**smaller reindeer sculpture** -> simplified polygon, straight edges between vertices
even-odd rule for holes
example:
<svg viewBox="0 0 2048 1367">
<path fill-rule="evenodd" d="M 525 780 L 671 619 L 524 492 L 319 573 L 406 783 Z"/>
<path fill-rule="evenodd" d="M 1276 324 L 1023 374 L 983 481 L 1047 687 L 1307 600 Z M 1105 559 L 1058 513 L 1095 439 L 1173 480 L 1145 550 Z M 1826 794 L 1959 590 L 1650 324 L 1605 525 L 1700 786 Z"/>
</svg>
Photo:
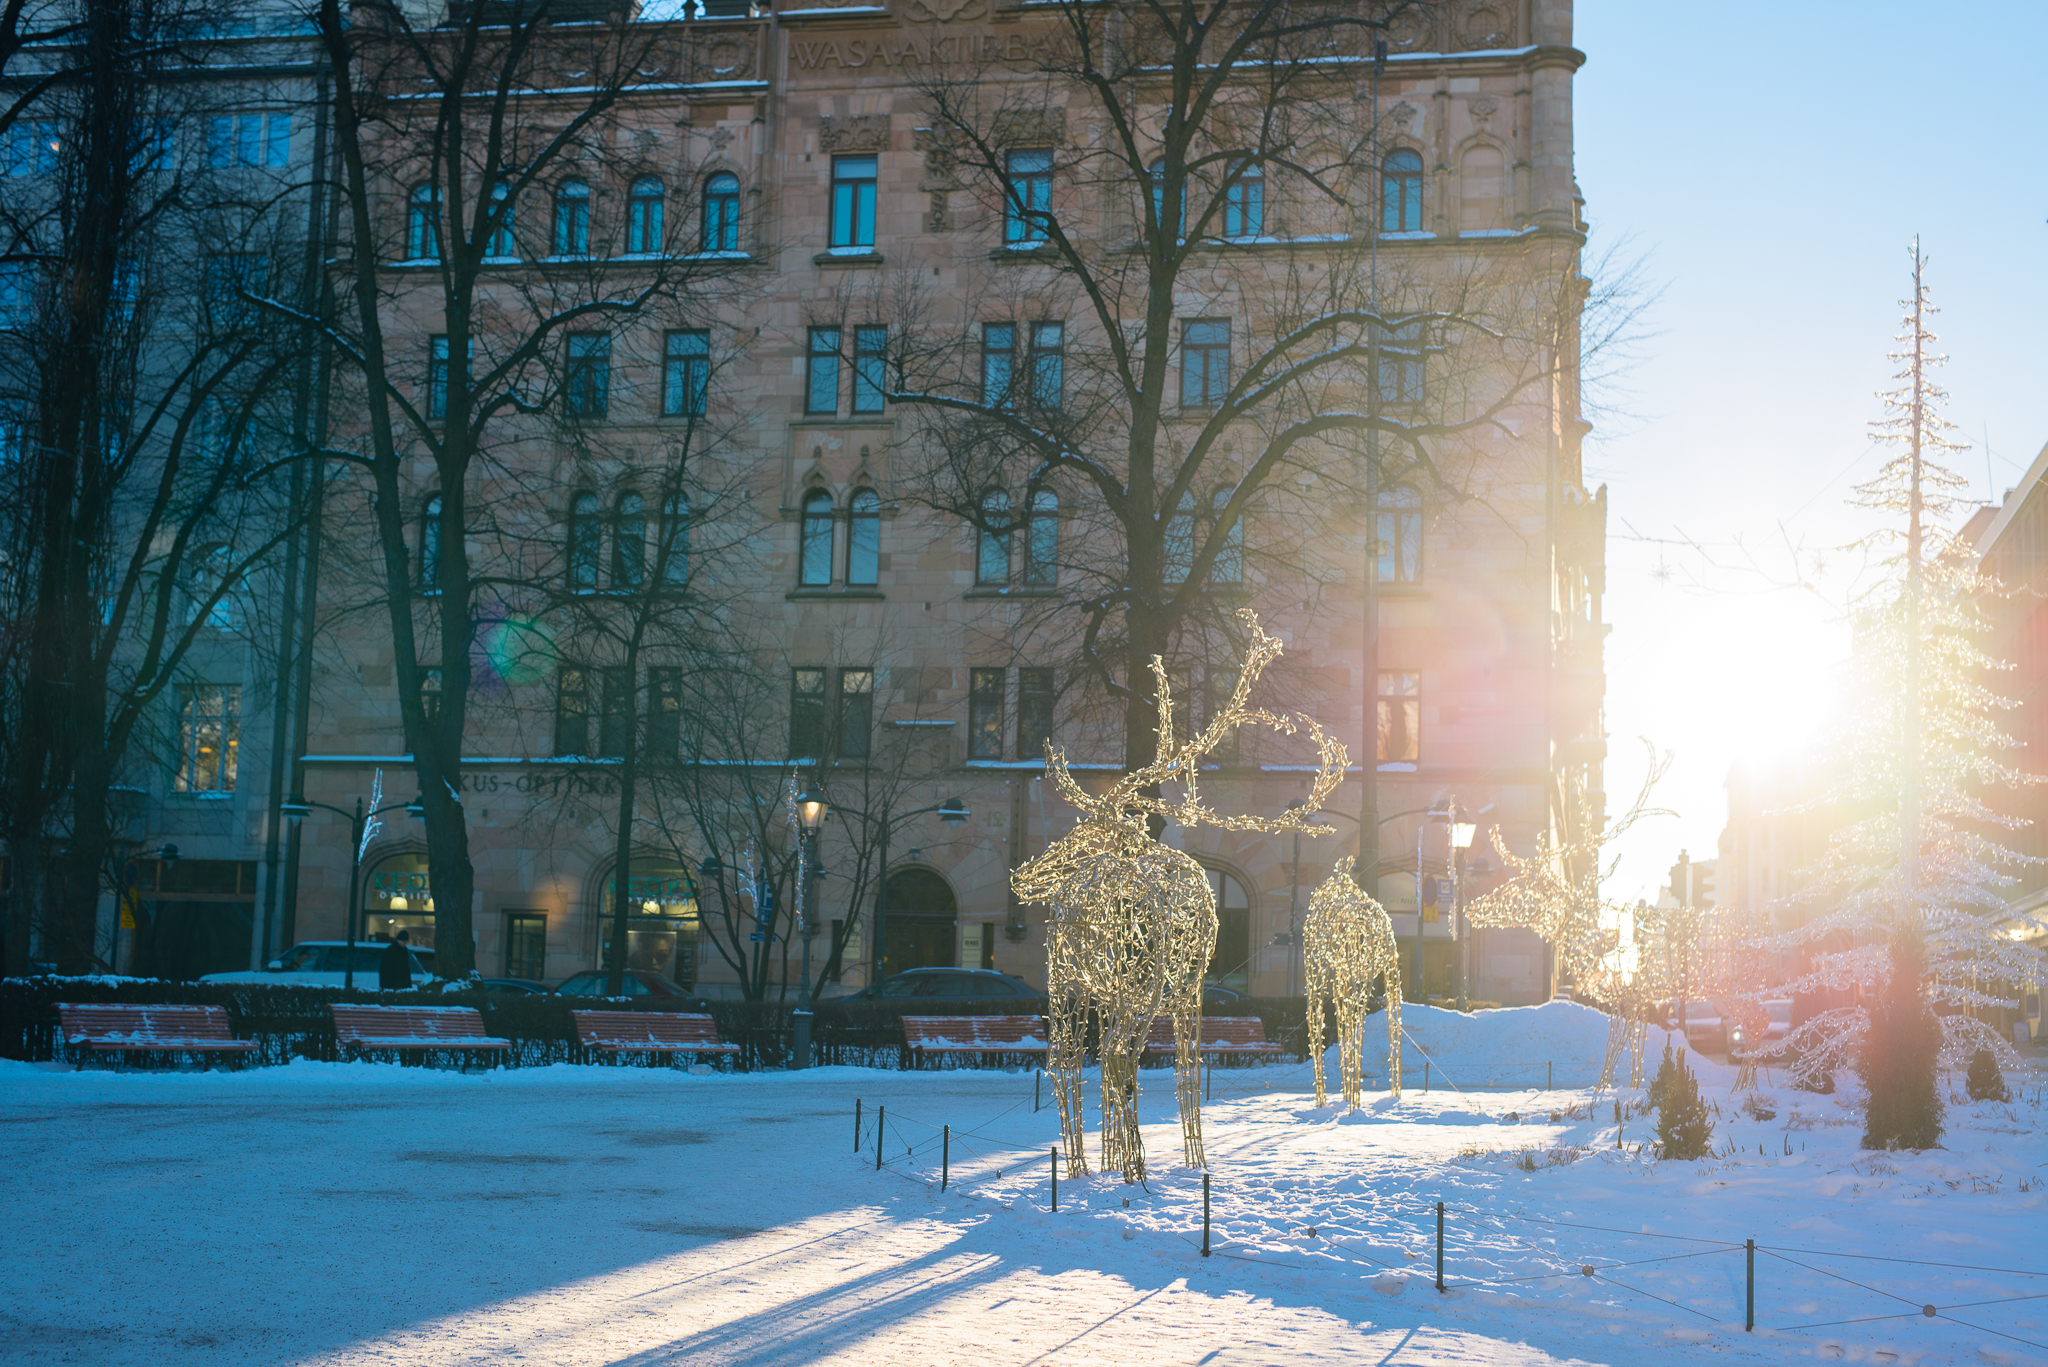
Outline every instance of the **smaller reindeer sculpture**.
<svg viewBox="0 0 2048 1367">
<path fill-rule="evenodd" d="M 1361 1106 L 1363 1033 L 1374 983 L 1384 974 L 1390 1091 L 1397 1100 L 1401 1094 L 1401 986 L 1398 951 L 1389 914 L 1352 881 L 1353 856 L 1344 856 L 1313 895 L 1302 931 L 1308 1002 L 1308 1042 L 1313 1054 L 1316 1107 L 1326 1105 L 1324 1050 L 1326 997 L 1336 1017 L 1344 1100 L 1351 1111 Z"/>
<path fill-rule="evenodd" d="M 1071 1176 L 1086 1175 L 1082 1086 L 1089 1013 L 1097 1016 L 1102 1102 L 1102 1165 L 1137 1183 L 1146 1175 L 1136 1102 L 1139 1063 L 1153 1020 L 1164 1011 L 1173 1019 L 1185 1162 L 1204 1167 L 1200 1125 L 1199 1029 L 1202 979 L 1214 948 L 1218 920 L 1207 872 L 1187 853 L 1159 844 L 1148 828 L 1148 818 L 1161 817 L 1191 829 L 1206 825 L 1241 831 L 1321 831 L 1306 821 L 1343 779 L 1345 749 L 1305 715 L 1299 719 L 1319 745 L 1320 763 L 1307 804 L 1276 818 L 1219 815 L 1202 804 L 1198 764 L 1237 727 L 1261 724 L 1290 735 L 1297 731 L 1296 720 L 1249 707 L 1250 688 L 1283 647 L 1243 610 L 1251 642 L 1232 697 L 1200 733 L 1177 746 L 1165 669 L 1157 656 L 1150 662 L 1158 698 L 1159 735 L 1155 763 L 1119 778 L 1100 796 L 1091 796 L 1070 776 L 1063 751 L 1047 745 L 1048 771 L 1063 798 L 1082 814 L 1074 828 L 1012 873 L 1019 899 L 1053 909 L 1047 937 L 1050 1057 Z M 1156 795 L 1166 783 L 1178 783 L 1184 798 L 1174 803 Z"/>
</svg>

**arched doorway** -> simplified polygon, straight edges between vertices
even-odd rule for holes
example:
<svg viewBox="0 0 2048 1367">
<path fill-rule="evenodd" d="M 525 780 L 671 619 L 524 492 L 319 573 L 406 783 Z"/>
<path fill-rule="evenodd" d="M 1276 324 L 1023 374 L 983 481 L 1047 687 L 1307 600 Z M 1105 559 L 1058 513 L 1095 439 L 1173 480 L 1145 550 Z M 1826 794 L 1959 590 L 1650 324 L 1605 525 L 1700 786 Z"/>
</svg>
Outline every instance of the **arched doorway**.
<svg viewBox="0 0 2048 1367">
<path fill-rule="evenodd" d="M 629 868 L 626 968 L 655 972 L 685 987 L 695 987 L 700 921 L 695 883 L 685 866 L 665 861 L 636 859 Z M 604 883 L 596 967 L 608 967 L 616 913 L 616 878 L 608 874 Z"/>
<path fill-rule="evenodd" d="M 409 942 L 427 967 L 432 968 L 435 943 L 434 901 L 424 853 L 396 853 L 375 861 L 361 882 L 362 905 L 357 930 L 358 939 L 394 938 L 401 929 L 407 932 Z"/>
<path fill-rule="evenodd" d="M 955 966 L 956 921 L 957 905 L 949 884 L 940 874 L 922 867 L 896 870 L 888 878 L 883 963 L 884 976 L 914 968 Z"/>
<path fill-rule="evenodd" d="M 1248 990 L 1251 944 L 1249 899 L 1244 884 L 1231 874 L 1213 868 L 1206 871 L 1215 897 L 1219 924 L 1215 946 L 1206 977 L 1207 981 L 1242 991 Z"/>
</svg>

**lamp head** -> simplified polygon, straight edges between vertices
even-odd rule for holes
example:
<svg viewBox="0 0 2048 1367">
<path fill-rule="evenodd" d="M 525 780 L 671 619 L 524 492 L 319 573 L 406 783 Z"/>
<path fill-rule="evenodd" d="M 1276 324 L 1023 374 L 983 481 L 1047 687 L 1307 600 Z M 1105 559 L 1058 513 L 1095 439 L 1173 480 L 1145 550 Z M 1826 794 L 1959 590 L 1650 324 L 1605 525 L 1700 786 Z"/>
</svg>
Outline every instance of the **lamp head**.
<svg viewBox="0 0 2048 1367">
<path fill-rule="evenodd" d="M 302 820 L 311 814 L 312 808 L 301 794 L 294 793 L 278 804 L 278 813 L 287 820 L 296 821 Z"/>
<path fill-rule="evenodd" d="M 1476 835 L 1477 824 L 1454 819 L 1450 825 L 1451 841 L 1454 847 L 1461 850 L 1470 848 Z"/>
<path fill-rule="evenodd" d="M 807 790 L 795 799 L 799 821 L 805 832 L 815 833 L 821 828 L 830 810 L 828 801 L 816 790 Z"/>
<path fill-rule="evenodd" d="M 961 799 L 956 797 L 948 799 L 939 806 L 938 811 L 939 817 L 943 823 L 956 826 L 967 821 L 972 814 Z"/>
<path fill-rule="evenodd" d="M 417 796 L 406 805 L 404 810 L 415 819 L 422 819 L 426 810 L 423 796 Z"/>
<path fill-rule="evenodd" d="M 708 880 L 716 880 L 723 874 L 723 865 L 716 855 L 711 855 L 701 861 L 697 870 L 700 876 Z"/>
<path fill-rule="evenodd" d="M 158 860 L 164 863 L 175 863 L 180 859 L 180 853 L 178 847 L 172 843 L 166 843 L 157 851 L 156 856 Z"/>
</svg>

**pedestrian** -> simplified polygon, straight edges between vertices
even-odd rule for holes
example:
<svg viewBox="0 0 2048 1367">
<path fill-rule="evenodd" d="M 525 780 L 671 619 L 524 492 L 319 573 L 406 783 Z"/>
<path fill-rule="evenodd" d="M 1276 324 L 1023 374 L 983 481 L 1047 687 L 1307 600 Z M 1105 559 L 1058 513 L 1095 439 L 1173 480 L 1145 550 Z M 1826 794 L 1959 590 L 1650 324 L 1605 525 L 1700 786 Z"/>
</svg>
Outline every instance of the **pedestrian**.
<svg viewBox="0 0 2048 1367">
<path fill-rule="evenodd" d="M 401 929 L 379 956 L 378 962 L 380 990 L 404 990 L 412 987 L 412 960 L 409 948 L 409 932 Z"/>
</svg>

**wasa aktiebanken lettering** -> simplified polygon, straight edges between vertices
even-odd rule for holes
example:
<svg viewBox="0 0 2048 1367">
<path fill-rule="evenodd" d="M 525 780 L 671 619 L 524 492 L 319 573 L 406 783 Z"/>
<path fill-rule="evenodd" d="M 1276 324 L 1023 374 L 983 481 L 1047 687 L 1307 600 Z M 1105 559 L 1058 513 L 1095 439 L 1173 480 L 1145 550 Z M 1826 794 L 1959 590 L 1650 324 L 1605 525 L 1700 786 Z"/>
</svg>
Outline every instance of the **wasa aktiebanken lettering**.
<svg viewBox="0 0 2048 1367">
<path fill-rule="evenodd" d="M 907 34 L 825 41 L 792 40 L 792 51 L 798 70 L 816 70 L 834 66 L 849 68 L 944 65 L 966 61 L 1026 63 L 1046 60 L 1054 54 L 1054 40 L 1050 34 L 973 32 L 943 37 L 925 38 Z"/>
</svg>

